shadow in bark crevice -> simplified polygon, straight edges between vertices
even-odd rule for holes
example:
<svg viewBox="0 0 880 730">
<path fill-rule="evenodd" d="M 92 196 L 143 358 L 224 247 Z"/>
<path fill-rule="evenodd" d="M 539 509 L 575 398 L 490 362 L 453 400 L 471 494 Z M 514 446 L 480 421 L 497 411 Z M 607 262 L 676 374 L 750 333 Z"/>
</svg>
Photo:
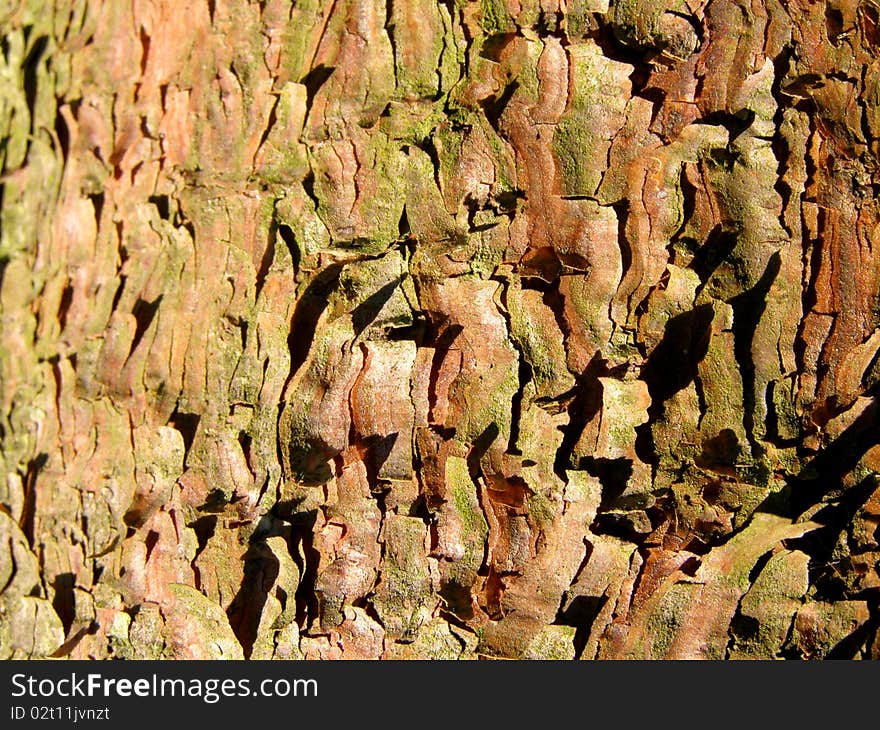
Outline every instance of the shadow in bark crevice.
<svg viewBox="0 0 880 730">
<path fill-rule="evenodd" d="M 642 379 L 646 382 L 651 399 L 651 404 L 648 410 L 649 422 L 653 423 L 659 420 L 663 413 L 663 403 L 688 386 L 697 377 L 697 366 L 707 354 L 711 335 L 711 325 L 714 315 L 712 304 L 703 304 L 669 319 L 666 323 L 662 339 L 649 355 L 642 369 Z"/>
<path fill-rule="evenodd" d="M 602 386 L 598 379 L 608 368 L 600 353 L 596 353 L 581 374 L 576 379 L 575 394 L 568 407 L 569 423 L 562 428 L 563 438 L 554 461 L 554 472 L 562 481 L 566 482 L 566 471 L 576 465 L 571 462 L 575 448 L 585 427 L 596 415 L 602 407 Z"/>
<path fill-rule="evenodd" d="M 275 585 L 279 573 L 280 565 L 278 560 L 264 543 L 258 542 L 250 545 L 243 558 L 244 564 L 244 574 L 239 590 L 227 610 L 227 614 L 232 630 L 242 647 L 245 658 L 250 658 L 257 639 L 263 611 L 270 592 Z"/>
</svg>

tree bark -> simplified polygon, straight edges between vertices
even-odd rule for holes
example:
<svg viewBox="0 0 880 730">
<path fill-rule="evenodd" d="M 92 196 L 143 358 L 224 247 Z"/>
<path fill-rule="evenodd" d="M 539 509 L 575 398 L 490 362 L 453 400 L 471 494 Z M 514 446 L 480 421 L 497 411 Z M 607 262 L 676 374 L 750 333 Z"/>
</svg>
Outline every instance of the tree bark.
<svg viewBox="0 0 880 730">
<path fill-rule="evenodd" d="M 0 656 L 99 658 L 879 658 L 880 390 L 880 218 L 877 165 L 880 122 L 880 7 L 874 1 L 748 0 L 301 0 L 6 0 L 0 4 L 0 160 L 3 177 L 0 252 L 0 537 Z"/>
</svg>

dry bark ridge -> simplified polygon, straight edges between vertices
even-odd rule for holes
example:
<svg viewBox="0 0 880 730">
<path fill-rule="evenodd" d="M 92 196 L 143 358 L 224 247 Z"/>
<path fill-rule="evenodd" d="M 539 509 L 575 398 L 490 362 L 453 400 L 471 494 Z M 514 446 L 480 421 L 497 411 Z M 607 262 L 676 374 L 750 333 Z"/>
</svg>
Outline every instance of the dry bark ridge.
<svg viewBox="0 0 880 730">
<path fill-rule="evenodd" d="M 878 633 L 880 253 L 877 162 L 880 126 L 880 7 L 875 0 L 445 0 L 134 0 L 0 1 L 0 163 L 2 167 L 0 336 L 0 657 L 767 658 L 880 657 Z"/>
</svg>

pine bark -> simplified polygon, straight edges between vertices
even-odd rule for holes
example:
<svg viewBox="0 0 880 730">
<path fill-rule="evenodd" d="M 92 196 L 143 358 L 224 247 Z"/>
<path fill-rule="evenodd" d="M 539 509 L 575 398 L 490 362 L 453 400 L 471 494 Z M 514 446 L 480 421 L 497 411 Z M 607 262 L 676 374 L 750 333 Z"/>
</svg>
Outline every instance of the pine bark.
<svg viewBox="0 0 880 730">
<path fill-rule="evenodd" d="M 878 658 L 880 247 L 877 162 L 880 127 L 880 8 L 873 0 L 445 0 L 6 0 L 1 3 L 0 106 L 0 538 L 0 656 L 99 658 Z"/>
</svg>

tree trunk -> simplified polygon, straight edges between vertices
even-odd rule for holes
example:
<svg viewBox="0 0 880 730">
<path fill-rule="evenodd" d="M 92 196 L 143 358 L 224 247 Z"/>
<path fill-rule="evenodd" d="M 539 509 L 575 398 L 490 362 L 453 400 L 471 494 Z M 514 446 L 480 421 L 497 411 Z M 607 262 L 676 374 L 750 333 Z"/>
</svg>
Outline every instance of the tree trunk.
<svg viewBox="0 0 880 730">
<path fill-rule="evenodd" d="M 872 0 L 494 0 L 133 0 L 4 0 L 0 5 L 0 162 L 3 170 L 0 311 L 0 536 L 0 656 L 100 658 L 471 658 L 477 656 L 569 658 L 878 658 L 880 255 L 878 148 L 880 120 L 880 7 Z"/>
</svg>

